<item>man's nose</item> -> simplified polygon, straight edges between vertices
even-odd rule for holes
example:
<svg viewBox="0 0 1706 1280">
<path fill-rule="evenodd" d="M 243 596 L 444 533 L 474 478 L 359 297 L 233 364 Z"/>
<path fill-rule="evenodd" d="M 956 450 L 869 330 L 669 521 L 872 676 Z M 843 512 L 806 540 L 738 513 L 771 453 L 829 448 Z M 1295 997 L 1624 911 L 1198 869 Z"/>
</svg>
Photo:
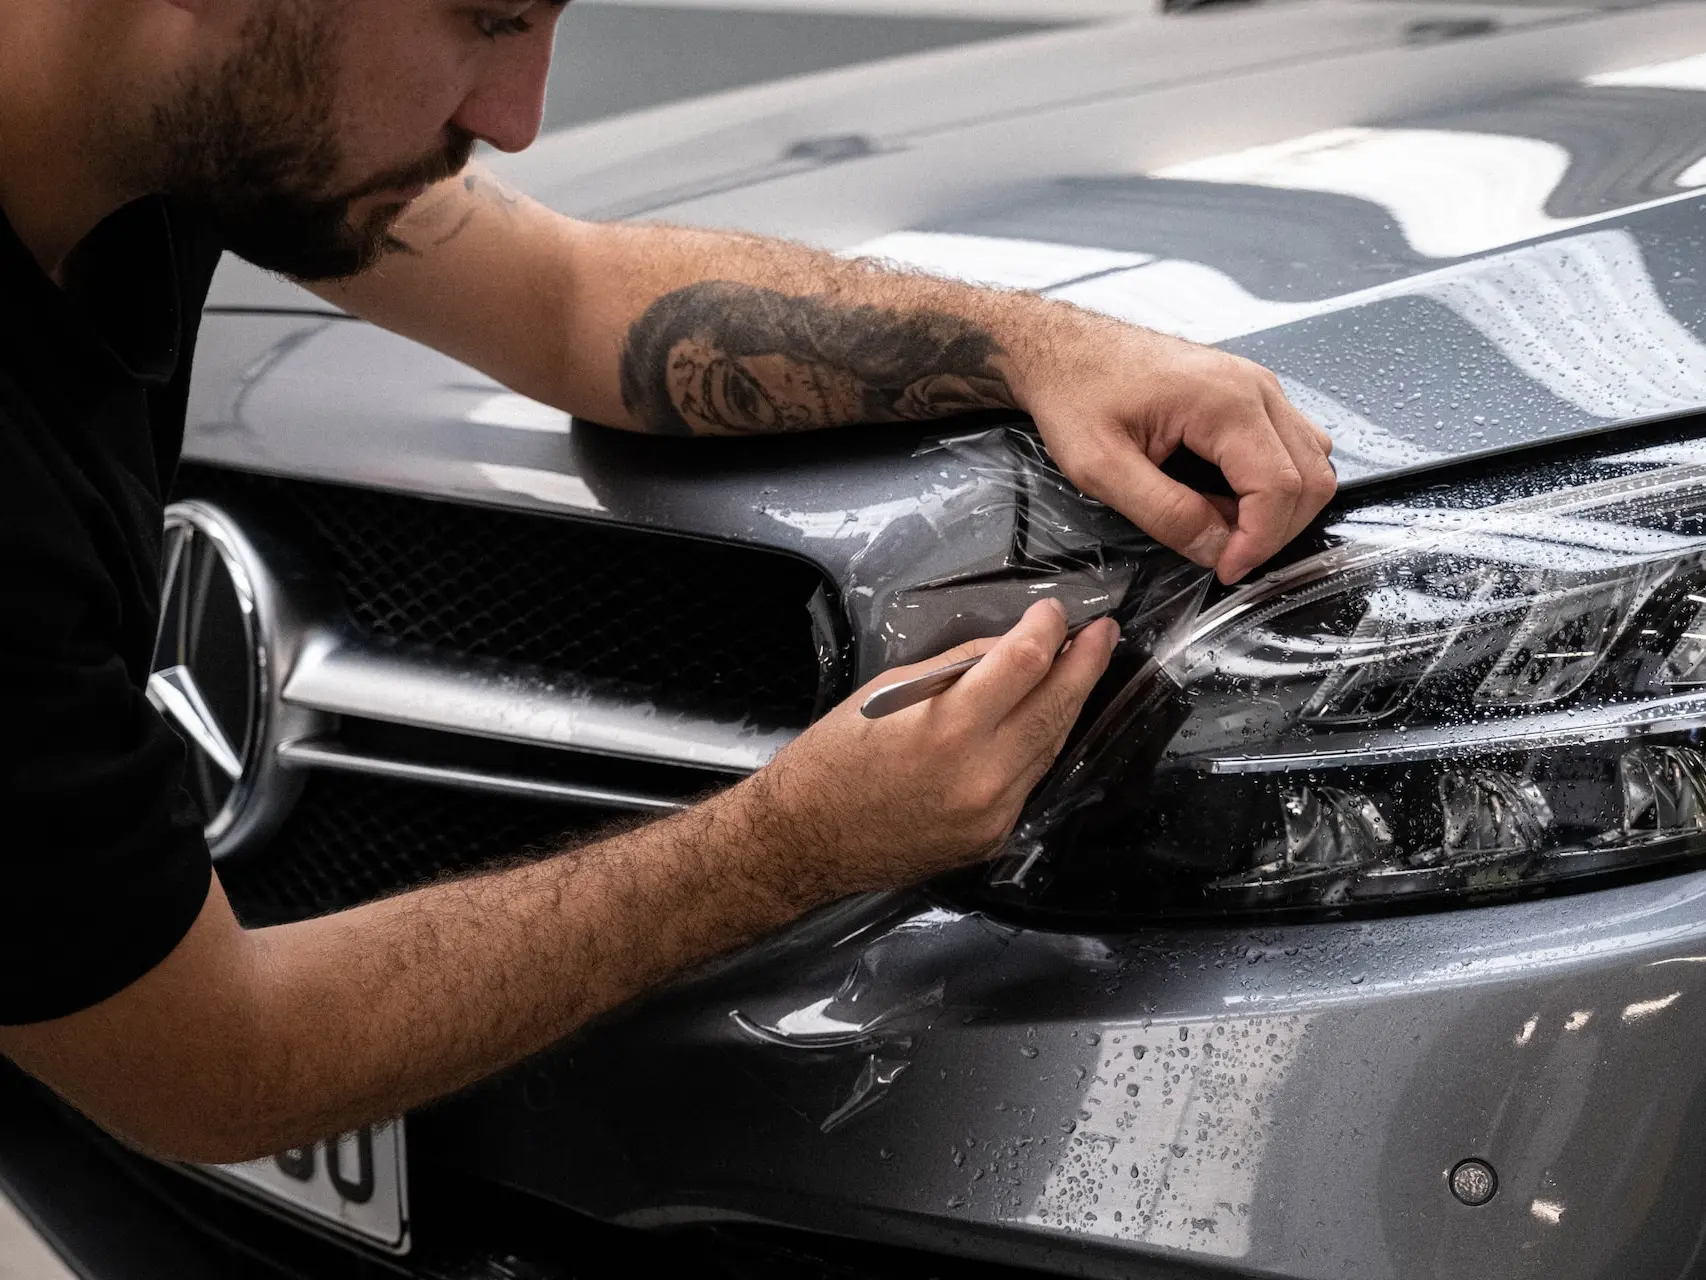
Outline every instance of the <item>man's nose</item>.
<svg viewBox="0 0 1706 1280">
<path fill-rule="evenodd" d="M 453 123 L 505 153 L 524 149 L 536 138 L 541 127 L 552 48 L 552 34 L 548 27 L 504 42 L 504 56 L 492 59 L 488 68 L 453 116 Z"/>
</svg>

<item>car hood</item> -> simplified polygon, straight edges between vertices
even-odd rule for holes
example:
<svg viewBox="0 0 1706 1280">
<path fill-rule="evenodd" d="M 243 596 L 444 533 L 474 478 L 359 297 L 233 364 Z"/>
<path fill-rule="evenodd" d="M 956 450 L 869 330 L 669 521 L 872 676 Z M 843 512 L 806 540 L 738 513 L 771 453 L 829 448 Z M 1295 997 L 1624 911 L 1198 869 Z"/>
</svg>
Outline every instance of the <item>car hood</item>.
<svg viewBox="0 0 1706 1280">
<path fill-rule="evenodd" d="M 741 226 L 1057 297 L 1246 354 L 1276 370 L 1296 404 L 1331 430 L 1345 486 L 1706 405 L 1706 293 L 1700 277 L 1706 142 L 1706 13 L 1693 6 L 1609 11 L 1302 0 L 1025 36 L 749 89 L 569 130 L 504 163 L 511 179 L 569 213 Z M 768 442 L 634 440 L 522 399 L 454 360 L 342 317 L 290 287 L 229 270 L 217 286 L 198 364 L 187 449 L 193 460 L 545 510 L 758 544 L 809 556 L 845 589 L 877 540 L 917 524 L 936 543 L 963 476 L 917 431 L 884 428 Z"/>
<path fill-rule="evenodd" d="M 1030 289 L 1248 355 L 1277 370 L 1298 406 L 1331 429 L 1346 482 L 1706 404 L 1706 296 L 1701 287 L 1700 187 L 1706 180 L 1706 20 L 1697 6 L 1602 10 L 1301 0 L 1295 3 L 1131 20 L 1009 39 L 770 84 L 563 131 L 500 163 L 514 182 L 577 217 L 644 217 L 749 228 L 975 280 Z M 214 308 L 321 308 L 303 293 L 236 268 L 220 278 Z M 443 370 L 412 393 L 479 376 L 414 356 L 369 354 L 393 366 Z M 349 383 L 348 360 L 332 356 L 327 374 Z"/>
</svg>

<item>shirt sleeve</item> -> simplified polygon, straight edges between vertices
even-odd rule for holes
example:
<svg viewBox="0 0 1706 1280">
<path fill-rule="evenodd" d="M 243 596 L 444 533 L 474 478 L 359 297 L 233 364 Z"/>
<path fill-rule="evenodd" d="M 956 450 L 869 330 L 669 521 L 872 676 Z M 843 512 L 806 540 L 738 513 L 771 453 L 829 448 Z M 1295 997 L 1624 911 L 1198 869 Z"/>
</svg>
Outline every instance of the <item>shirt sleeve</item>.
<svg viewBox="0 0 1706 1280">
<path fill-rule="evenodd" d="M 17 419 L 8 420 L 6 397 L 0 393 L 0 754 L 0 1025 L 31 1023 L 74 1013 L 117 993 L 156 966 L 184 937 L 205 902 L 212 869 L 195 806 L 184 790 L 185 748 L 154 710 L 120 650 L 123 604 L 102 554 L 103 532 L 74 498 L 74 479 Z"/>
</svg>

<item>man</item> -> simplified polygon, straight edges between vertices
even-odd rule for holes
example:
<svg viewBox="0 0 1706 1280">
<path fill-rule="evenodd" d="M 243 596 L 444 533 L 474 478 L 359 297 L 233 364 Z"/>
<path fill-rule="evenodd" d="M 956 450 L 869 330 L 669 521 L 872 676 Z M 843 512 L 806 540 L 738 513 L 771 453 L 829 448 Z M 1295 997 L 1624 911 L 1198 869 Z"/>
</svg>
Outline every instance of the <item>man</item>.
<svg viewBox="0 0 1706 1280">
<path fill-rule="evenodd" d="M 247 932 L 231 916 L 180 783 L 184 751 L 142 695 L 157 621 L 162 502 L 177 458 L 197 313 L 221 248 L 308 281 L 348 310 L 438 347 L 542 401 L 626 430 L 739 434 L 930 418 L 977 406 L 1028 410 L 1066 474 L 1167 544 L 1235 581 L 1295 535 L 1333 492 L 1327 437 L 1288 406 L 1273 377 L 1250 363 L 1022 294 L 980 291 L 744 236 L 659 227 L 583 225 L 510 193 L 468 162 L 477 139 L 514 151 L 536 135 L 558 6 L 546 0 L 0 0 L 0 684 L 4 894 L 0 896 L 0 1050 L 115 1133 L 158 1155 L 208 1162 L 251 1158 L 399 1112 L 527 1055 L 661 978 L 843 894 L 912 882 L 985 855 L 1001 842 L 1106 664 L 1116 630 L 1105 620 L 1066 645 L 1062 611 L 1039 603 L 1006 636 L 967 647 L 986 656 L 955 688 L 876 723 L 838 707 L 752 778 L 680 814 L 525 867 L 444 883 L 318 920 Z M 1239 496 L 1212 500 L 1170 481 L 1155 465 L 1183 442 L 1218 464 Z"/>
</svg>

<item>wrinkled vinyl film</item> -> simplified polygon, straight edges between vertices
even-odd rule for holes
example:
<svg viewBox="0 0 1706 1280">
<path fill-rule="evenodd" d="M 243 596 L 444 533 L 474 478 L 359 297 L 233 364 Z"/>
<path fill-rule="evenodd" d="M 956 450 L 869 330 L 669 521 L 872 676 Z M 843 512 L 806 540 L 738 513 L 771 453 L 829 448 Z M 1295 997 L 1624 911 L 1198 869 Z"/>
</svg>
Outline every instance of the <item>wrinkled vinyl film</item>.
<svg viewBox="0 0 1706 1280">
<path fill-rule="evenodd" d="M 1054 840 L 1076 817 L 1104 806 L 1128 779 L 1145 775 L 1155 764 L 1161 747 L 1185 718 L 1187 705 L 1181 691 L 1181 665 L 1214 581 L 1214 572 L 1176 559 L 1150 574 L 1120 612 L 1121 637 L 1107 674 L 1090 700 L 1063 755 L 1032 796 L 1020 824 L 995 864 L 990 878 L 995 885 L 1023 887 Z"/>
<path fill-rule="evenodd" d="M 910 1067 L 919 1042 L 944 1011 L 946 984 L 970 952 L 986 957 L 1006 944 L 1000 930 L 981 928 L 977 917 L 933 906 L 849 936 L 819 957 L 825 967 L 804 979 L 790 1002 L 774 1009 L 749 1006 L 730 1010 L 727 1017 L 738 1041 L 783 1051 L 769 1060 L 832 1075 L 836 1082 L 829 1095 L 816 1098 L 817 1112 L 805 1111 L 824 1134 L 833 1132 L 871 1110 L 890 1095 Z M 803 1097 L 796 1106 L 810 1107 Z"/>
<path fill-rule="evenodd" d="M 1065 606 L 1070 627 L 1120 612 L 1144 561 L 1165 553 L 1114 510 L 1081 494 L 1046 454 L 1036 436 L 1006 427 L 929 440 L 918 452 L 939 462 L 932 499 L 889 521 L 851 560 L 844 595 L 855 633 L 861 637 L 858 678 L 861 683 L 890 668 L 929 659 L 962 642 L 1005 632 L 1038 598 L 1053 597 Z"/>
</svg>

